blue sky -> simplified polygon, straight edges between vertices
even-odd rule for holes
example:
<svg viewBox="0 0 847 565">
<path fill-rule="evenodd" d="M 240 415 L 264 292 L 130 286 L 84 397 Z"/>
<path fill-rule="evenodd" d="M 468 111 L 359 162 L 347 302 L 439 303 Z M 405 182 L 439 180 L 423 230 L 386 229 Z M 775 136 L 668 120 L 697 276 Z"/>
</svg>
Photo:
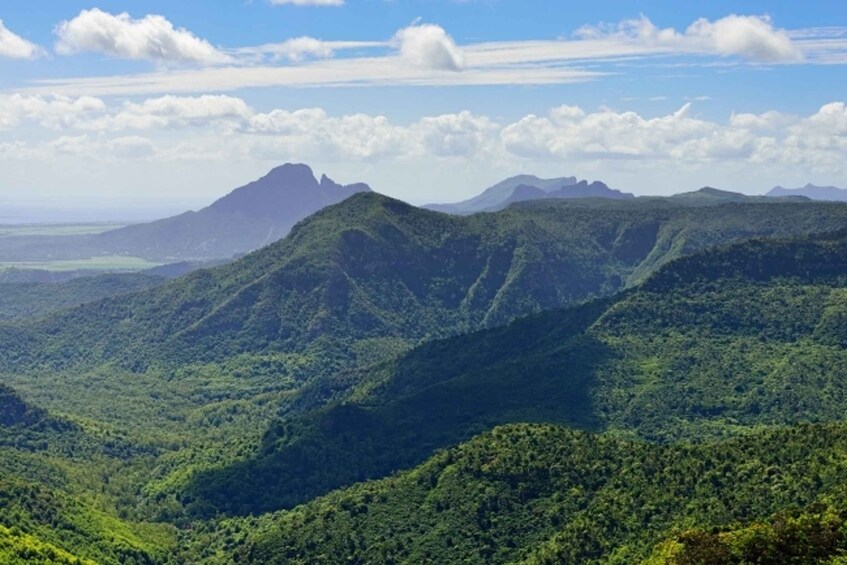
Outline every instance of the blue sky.
<svg viewBox="0 0 847 565">
<path fill-rule="evenodd" d="M 306 162 L 341 181 L 366 181 L 382 192 L 414 202 L 459 200 L 506 176 L 523 172 L 597 179 L 632 192 L 666 194 L 710 185 L 756 193 L 778 184 L 847 184 L 847 2 L 573 2 L 492 0 L 304 0 L 200 1 L 9 1 L 0 7 L 0 203 L 80 203 L 201 205 L 286 160 Z"/>
</svg>

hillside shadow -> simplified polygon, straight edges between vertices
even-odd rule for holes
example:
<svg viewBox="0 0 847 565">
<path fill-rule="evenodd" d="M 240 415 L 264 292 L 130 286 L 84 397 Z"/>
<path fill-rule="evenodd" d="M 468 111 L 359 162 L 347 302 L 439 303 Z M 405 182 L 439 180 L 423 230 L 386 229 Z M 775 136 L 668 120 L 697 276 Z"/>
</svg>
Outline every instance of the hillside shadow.
<svg viewBox="0 0 847 565">
<path fill-rule="evenodd" d="M 596 305 L 536 317 L 528 324 L 523 320 L 504 328 L 426 345 L 395 362 L 389 383 L 366 401 L 338 403 L 271 426 L 265 435 L 261 448 L 250 458 L 222 468 L 203 471 L 195 475 L 185 492 L 190 513 L 205 516 L 220 512 L 236 515 L 254 514 L 288 508 L 353 483 L 380 478 L 419 464 L 440 449 L 454 445 L 501 424 L 521 422 L 556 423 L 590 431 L 600 428 L 591 403 L 596 369 L 609 360 L 614 353 L 604 344 L 583 332 L 603 307 Z"/>
</svg>

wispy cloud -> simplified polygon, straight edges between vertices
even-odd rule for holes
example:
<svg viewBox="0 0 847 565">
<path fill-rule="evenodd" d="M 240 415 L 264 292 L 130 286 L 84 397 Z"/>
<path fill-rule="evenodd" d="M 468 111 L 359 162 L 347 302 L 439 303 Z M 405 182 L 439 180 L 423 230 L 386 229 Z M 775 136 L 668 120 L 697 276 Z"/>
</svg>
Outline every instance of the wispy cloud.
<svg viewBox="0 0 847 565">
<path fill-rule="evenodd" d="M 30 93 L 107 96 L 222 91 L 276 86 L 299 87 L 330 86 L 441 86 L 522 84 L 527 85 L 559 84 L 595 80 L 624 67 L 611 68 L 607 64 L 638 61 L 644 65 L 716 65 L 832 64 L 847 63 L 847 35 L 839 28 L 788 31 L 775 27 L 768 17 L 731 15 L 714 21 L 699 19 L 682 31 L 655 26 L 647 17 L 581 28 L 572 39 L 536 40 L 459 44 L 439 25 L 415 22 L 390 38 L 371 41 L 326 41 L 309 37 L 297 37 L 277 43 L 233 49 L 219 49 L 156 15 L 134 20 L 125 14 L 113 15 L 93 9 L 58 27 L 60 52 L 87 50 L 164 62 L 194 62 L 202 68 L 161 68 L 152 72 L 128 75 L 45 80 L 25 90 Z"/>
<path fill-rule="evenodd" d="M 758 62 L 794 62 L 802 59 L 802 52 L 792 41 L 786 30 L 775 28 L 769 17 L 732 15 L 713 21 L 702 18 L 694 22 L 683 32 L 670 28 L 660 29 L 642 14 L 641 18 L 626 20 L 614 25 L 584 26 L 576 34 L 583 39 L 601 40 L 662 48 L 678 53 L 694 53 L 715 54 L 723 56 L 739 56 Z"/>
<path fill-rule="evenodd" d="M 271 62 L 285 60 L 292 62 L 301 62 L 311 59 L 331 58 L 335 56 L 338 52 L 357 49 L 384 48 L 389 44 L 385 41 L 326 41 L 311 37 L 303 36 L 276 43 L 270 43 L 257 46 L 234 49 L 229 51 L 234 56 L 246 64 L 253 63 L 259 64 L 270 60 Z"/>
</svg>

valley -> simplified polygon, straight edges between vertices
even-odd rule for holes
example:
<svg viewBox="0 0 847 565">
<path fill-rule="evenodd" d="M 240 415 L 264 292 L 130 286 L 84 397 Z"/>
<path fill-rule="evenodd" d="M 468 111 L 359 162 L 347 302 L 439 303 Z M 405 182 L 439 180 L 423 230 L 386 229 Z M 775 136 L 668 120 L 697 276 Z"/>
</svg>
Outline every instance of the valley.
<svg viewBox="0 0 847 565">
<path fill-rule="evenodd" d="M 840 465 L 835 463 L 847 396 L 843 386 L 847 206 L 843 204 L 747 197 L 706 189 L 677 197 L 645 199 L 549 199 L 515 203 L 500 212 L 458 216 L 423 210 L 374 193 L 356 194 L 307 218 L 280 241 L 233 261 L 168 280 L 145 274 L 98 275 L 56 283 L 8 283 L 0 335 L 0 375 L 4 388 L 0 448 L 5 479 L 0 550 L 104 563 L 331 563 L 338 554 L 361 562 L 466 560 L 500 562 L 673 563 L 716 528 L 727 533 L 709 543 L 723 552 L 745 552 L 744 527 L 769 528 L 785 511 L 801 520 L 840 520 Z M 782 487 L 778 498 L 762 494 L 777 477 Z M 833 556 L 846 540 L 832 537 L 830 551 Z"/>
</svg>

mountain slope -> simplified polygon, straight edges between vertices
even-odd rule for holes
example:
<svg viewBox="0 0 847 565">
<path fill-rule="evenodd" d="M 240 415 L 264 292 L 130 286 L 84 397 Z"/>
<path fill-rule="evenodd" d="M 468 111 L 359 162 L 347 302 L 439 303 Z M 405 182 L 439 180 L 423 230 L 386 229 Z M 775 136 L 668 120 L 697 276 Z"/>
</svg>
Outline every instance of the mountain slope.
<svg viewBox="0 0 847 565">
<path fill-rule="evenodd" d="M 593 205 L 584 201 L 544 201 L 483 216 L 455 217 L 418 209 L 373 193 L 356 195 L 301 222 L 286 239 L 228 265 L 198 272 L 141 293 L 105 300 L 53 316 L 39 323 L 0 328 L 0 369 L 18 371 L 33 363 L 57 367 L 110 360 L 141 368 L 153 361 L 176 363 L 219 358 L 245 352 L 333 350 L 336 355 L 349 356 L 363 340 L 401 339 L 411 343 L 505 323 L 517 317 L 614 292 L 640 280 L 667 261 L 715 244 L 757 236 L 790 235 L 837 229 L 847 223 L 847 205 L 779 202 L 704 207 L 680 206 L 651 207 L 620 201 L 613 206 Z"/>
<path fill-rule="evenodd" d="M 728 441 L 698 445 L 661 446 L 578 432 L 553 426 L 518 424 L 497 428 L 462 445 L 437 454 L 417 468 L 377 482 L 369 482 L 336 492 L 293 510 L 249 522 L 230 521 L 227 530 L 243 528 L 246 539 L 236 551 L 235 561 L 250 563 L 326 563 L 344 561 L 364 563 L 465 562 L 508 563 L 638 563 L 649 556 L 655 544 L 681 527 L 726 525 L 760 519 L 795 505 L 804 506 L 829 495 L 845 501 L 843 484 L 847 476 L 847 437 L 844 426 L 808 426 L 759 432 Z"/>
<path fill-rule="evenodd" d="M 777 186 L 768 192 L 766 196 L 773 197 L 779 197 L 800 196 L 809 198 L 813 200 L 830 201 L 847 201 L 847 189 L 840 188 L 832 186 L 817 186 L 812 184 L 808 184 L 803 187 L 793 189 Z"/>
<path fill-rule="evenodd" d="M 93 239 L 94 246 L 113 252 L 155 259 L 195 259 L 226 258 L 253 250 L 283 238 L 297 222 L 326 206 L 337 203 L 356 193 L 371 190 L 364 184 L 341 186 L 324 175 L 318 182 L 308 166 L 300 164 L 286 164 L 272 170 L 265 176 L 233 191 L 202 210 L 144 224 L 134 225 L 96 235 Z"/>
<path fill-rule="evenodd" d="M 160 277 L 138 274 L 107 274 L 98 276 L 82 277 L 59 283 L 0 283 L 0 320 L 5 320 L 36 317 L 88 303 L 107 297 L 125 294 L 155 286 L 165 280 Z"/>
<path fill-rule="evenodd" d="M 84 259 L 106 255 L 130 256 L 163 263 L 203 261 L 226 259 L 252 251 L 283 238 L 296 223 L 326 206 L 340 202 L 356 193 L 371 191 L 366 184 L 360 183 L 344 186 L 337 184 L 324 175 L 318 181 L 308 166 L 301 164 L 285 164 L 272 170 L 262 178 L 234 190 L 205 208 L 152 222 L 132 225 L 91 235 L 61 235 L 11 236 L 0 238 L 0 261 L 22 262 Z"/>
<path fill-rule="evenodd" d="M 613 298 L 519 320 L 509 326 L 426 344 L 387 364 L 317 382 L 304 392 L 318 408 L 270 427 L 253 458 L 197 475 L 189 491 L 228 512 L 254 512 L 289 506 L 343 485 L 380 476 L 417 463 L 436 450 L 459 442 L 495 425 L 512 422 L 554 422 L 591 430 L 612 430 L 621 434 L 660 442 L 722 436 L 763 425 L 842 420 L 847 409 L 847 324 L 847 234 L 778 241 L 756 240 L 678 260 L 659 271 L 638 288 Z"/>
</svg>

